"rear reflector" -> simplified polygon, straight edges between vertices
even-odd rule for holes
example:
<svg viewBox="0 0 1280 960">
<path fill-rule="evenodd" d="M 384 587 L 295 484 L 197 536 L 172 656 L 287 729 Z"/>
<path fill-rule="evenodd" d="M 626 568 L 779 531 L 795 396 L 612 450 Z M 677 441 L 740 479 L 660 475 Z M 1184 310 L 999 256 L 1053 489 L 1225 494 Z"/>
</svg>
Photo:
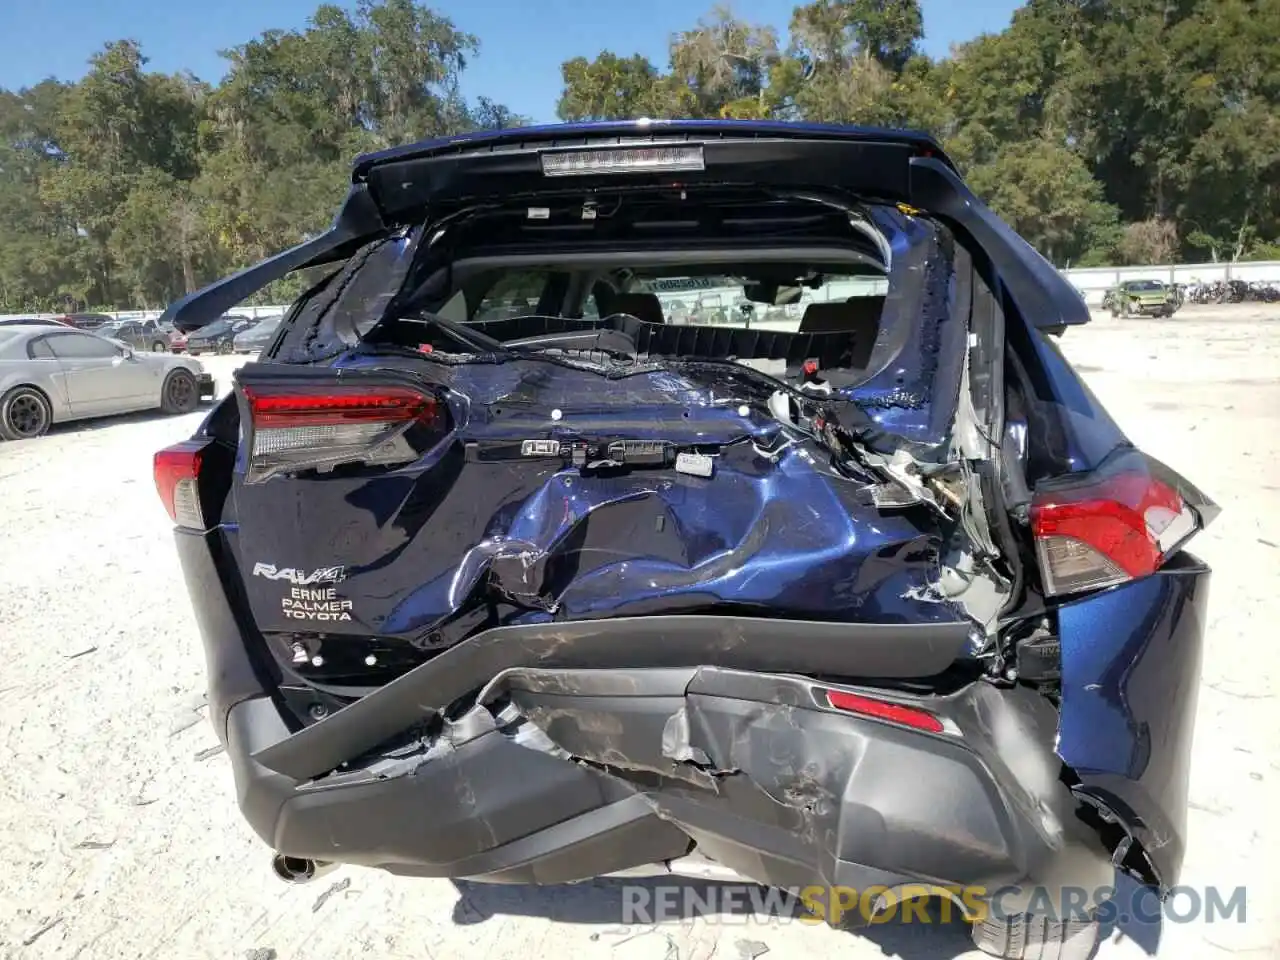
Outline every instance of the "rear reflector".
<svg viewBox="0 0 1280 960">
<path fill-rule="evenodd" d="M 834 690 L 827 690 L 826 694 L 829 705 L 835 709 L 931 733 L 943 733 L 945 728 L 942 721 L 936 716 L 924 710 L 896 703 L 875 699 L 852 693 Z"/>
<path fill-rule="evenodd" d="M 1045 592 L 1049 595 L 1062 595 L 1111 586 L 1153 573 L 1201 527 L 1202 520 L 1179 492 L 1176 475 L 1159 479 L 1143 455 L 1130 451 L 1103 471 L 1078 481 L 1037 492 L 1031 507 L 1031 524 Z"/>
<path fill-rule="evenodd" d="M 675 145 L 551 151 L 541 153 L 542 170 L 545 176 L 575 176 L 653 172 L 676 172 L 701 171 L 705 169 L 703 150 L 700 145 Z"/>
<path fill-rule="evenodd" d="M 388 465 L 412 462 L 432 439 L 438 439 L 445 419 L 444 407 L 435 396 L 402 386 L 333 385 L 316 391 L 278 390 L 254 386 L 242 386 L 252 427 L 252 443 L 245 481 L 258 482 L 281 472 L 330 468 L 345 463 Z"/>
<path fill-rule="evenodd" d="M 158 493 L 165 508 L 172 520 L 180 527 L 201 531 L 206 529 L 199 493 L 198 480 L 204 452 L 210 441 L 200 440 L 190 440 L 169 447 L 156 452 L 154 459 L 154 477 Z"/>
</svg>

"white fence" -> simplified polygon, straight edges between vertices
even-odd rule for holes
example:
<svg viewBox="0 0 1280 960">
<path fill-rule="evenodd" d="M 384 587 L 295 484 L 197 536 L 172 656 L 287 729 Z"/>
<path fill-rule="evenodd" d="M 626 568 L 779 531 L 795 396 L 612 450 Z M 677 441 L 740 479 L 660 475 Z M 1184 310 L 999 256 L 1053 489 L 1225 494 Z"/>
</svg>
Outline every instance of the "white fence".
<svg viewBox="0 0 1280 960">
<path fill-rule="evenodd" d="M 1124 280 L 1137 279 L 1154 279 L 1168 284 L 1179 283 L 1184 284 L 1211 283 L 1221 280 L 1237 280 L 1252 282 L 1280 283 L 1280 261 L 1187 264 L 1131 267 L 1073 268 L 1061 271 L 1068 281 L 1082 293 L 1090 305 L 1099 305 L 1106 290 Z M 289 307 L 283 305 L 237 307 L 231 312 L 256 318 L 282 315 Z M 107 311 L 108 315 L 118 319 L 143 319 L 159 317 L 161 310 L 135 311 Z M 33 314 L 0 314 L 0 319 L 23 317 L 50 317 L 58 314 L 37 313 Z"/>
<path fill-rule="evenodd" d="M 1083 294 L 1090 305 L 1099 305 L 1106 290 L 1125 280 L 1152 279 L 1168 284 L 1209 284 L 1219 281 L 1238 280 L 1246 282 L 1280 282 L 1280 260 L 1252 262 L 1189 264 L 1132 267 L 1072 268 L 1061 272 Z"/>
</svg>

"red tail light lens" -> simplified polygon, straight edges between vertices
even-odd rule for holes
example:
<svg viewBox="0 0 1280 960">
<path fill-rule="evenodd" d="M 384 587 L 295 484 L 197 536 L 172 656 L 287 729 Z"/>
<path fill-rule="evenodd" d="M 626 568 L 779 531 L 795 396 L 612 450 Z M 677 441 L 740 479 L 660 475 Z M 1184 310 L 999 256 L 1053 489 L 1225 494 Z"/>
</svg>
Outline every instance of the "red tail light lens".
<svg viewBox="0 0 1280 960">
<path fill-rule="evenodd" d="M 826 695 L 829 705 L 835 709 L 931 733 L 944 733 L 945 726 L 937 716 L 924 710 L 901 704 L 876 699 L 845 691 L 827 690 Z"/>
<path fill-rule="evenodd" d="M 245 481 L 259 482 L 279 473 L 309 469 L 330 469 L 340 464 L 392 465 L 412 462 L 432 441 L 440 438 L 448 416 L 439 398 L 408 387 L 330 386 L 320 390 L 276 390 L 254 386 L 242 387 L 252 427 L 252 445 Z"/>
<path fill-rule="evenodd" d="M 1055 485 L 1051 490 L 1037 491 L 1031 509 L 1031 524 L 1045 592 L 1051 596 L 1102 588 L 1152 574 L 1202 526 L 1201 519 L 1180 493 L 1176 480 L 1158 478 L 1140 454 L 1122 456 L 1111 468 L 1075 483 Z"/>
<path fill-rule="evenodd" d="M 199 491 L 199 475 L 208 441 L 190 440 L 158 451 L 154 457 L 154 478 L 159 496 L 170 517 L 178 526 L 201 531 L 206 529 Z"/>
</svg>

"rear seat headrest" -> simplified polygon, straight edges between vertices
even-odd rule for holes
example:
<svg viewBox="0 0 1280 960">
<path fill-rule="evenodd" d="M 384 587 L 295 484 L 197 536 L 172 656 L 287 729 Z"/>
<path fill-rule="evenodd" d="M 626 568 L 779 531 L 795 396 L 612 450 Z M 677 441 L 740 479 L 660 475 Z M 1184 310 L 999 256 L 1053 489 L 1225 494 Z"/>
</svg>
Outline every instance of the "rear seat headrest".
<svg viewBox="0 0 1280 960">
<path fill-rule="evenodd" d="M 648 293 L 618 293 L 609 298 L 607 309 L 614 314 L 620 313 L 631 315 L 645 322 L 663 324 L 665 319 L 661 302 L 656 294 Z"/>
<path fill-rule="evenodd" d="M 804 334 L 847 333 L 852 341 L 852 367 L 865 367 L 869 362 L 879 330 L 881 316 L 886 298 L 882 296 L 858 296 L 842 301 L 810 303 L 802 317 L 798 332 Z"/>
</svg>

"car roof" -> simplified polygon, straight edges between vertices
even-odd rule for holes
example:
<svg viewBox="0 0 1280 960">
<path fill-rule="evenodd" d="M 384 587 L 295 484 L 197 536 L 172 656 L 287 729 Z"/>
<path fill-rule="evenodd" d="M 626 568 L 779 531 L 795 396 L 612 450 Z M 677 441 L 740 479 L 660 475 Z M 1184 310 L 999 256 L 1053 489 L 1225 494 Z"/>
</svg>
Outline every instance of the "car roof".
<svg viewBox="0 0 1280 960">
<path fill-rule="evenodd" d="M 58 332 L 84 334 L 84 332 L 74 328 L 41 324 L 18 323 L 20 324 L 5 324 L 0 330 L 7 333 L 12 332 L 29 334 L 42 333 L 54 333 Z"/>
<path fill-rule="evenodd" d="M 56 326 L 31 324 L 14 324 L 0 326 L 0 344 L 7 350 L 29 342 L 37 336 L 50 335 L 70 335 L 93 336 L 91 333 L 73 328 Z"/>
</svg>

